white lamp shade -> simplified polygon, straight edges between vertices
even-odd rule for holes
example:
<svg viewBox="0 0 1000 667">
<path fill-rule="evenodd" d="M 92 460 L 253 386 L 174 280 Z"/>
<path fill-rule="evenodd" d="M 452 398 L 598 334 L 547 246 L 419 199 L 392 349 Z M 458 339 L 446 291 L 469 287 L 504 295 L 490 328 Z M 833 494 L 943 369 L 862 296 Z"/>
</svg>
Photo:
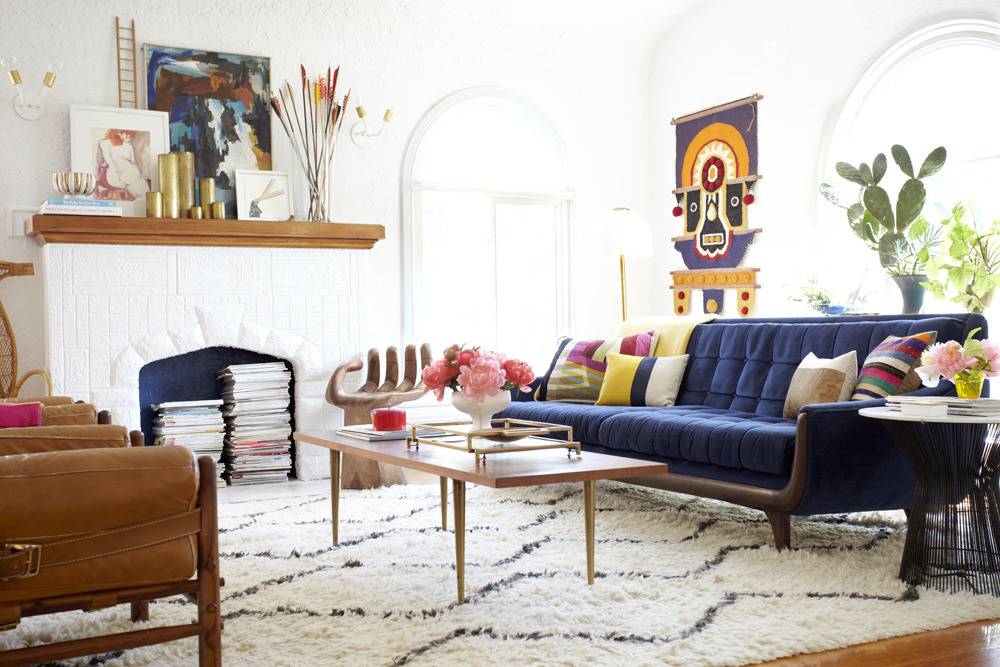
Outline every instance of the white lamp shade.
<svg viewBox="0 0 1000 667">
<path fill-rule="evenodd" d="M 603 228 L 602 241 L 602 251 L 612 255 L 623 255 L 627 257 L 653 257 L 653 240 L 649 225 L 644 218 L 637 213 L 627 208 L 620 207 L 612 210 Z"/>
</svg>

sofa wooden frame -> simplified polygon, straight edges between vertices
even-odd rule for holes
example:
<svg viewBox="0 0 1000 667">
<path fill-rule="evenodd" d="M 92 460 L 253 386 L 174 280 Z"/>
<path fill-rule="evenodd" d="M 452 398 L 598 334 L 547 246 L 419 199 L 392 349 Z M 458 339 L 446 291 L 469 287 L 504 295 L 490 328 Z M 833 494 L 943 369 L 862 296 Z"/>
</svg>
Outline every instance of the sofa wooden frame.
<svg viewBox="0 0 1000 667">
<path fill-rule="evenodd" d="M 25 617 L 76 610 L 90 611 L 126 603 L 131 605 L 132 621 L 145 621 L 149 619 L 149 601 L 183 594 L 198 605 L 198 621 L 190 624 L 162 626 L 29 647 L 0 652 L 0 667 L 48 662 L 162 643 L 195 636 L 199 637 L 199 666 L 221 666 L 221 634 L 223 627 L 220 609 L 220 588 L 223 582 L 219 574 L 217 494 L 215 479 L 217 465 L 207 456 L 198 459 L 199 480 L 198 499 L 200 511 L 200 520 L 196 577 L 183 582 L 122 588 L 38 599 L 21 604 L 21 616 Z"/>
</svg>

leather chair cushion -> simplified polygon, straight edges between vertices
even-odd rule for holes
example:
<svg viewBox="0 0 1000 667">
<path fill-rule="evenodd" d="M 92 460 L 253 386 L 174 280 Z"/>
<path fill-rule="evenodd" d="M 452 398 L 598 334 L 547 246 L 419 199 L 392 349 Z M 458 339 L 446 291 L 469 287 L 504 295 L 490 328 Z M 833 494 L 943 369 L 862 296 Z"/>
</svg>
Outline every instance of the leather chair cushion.
<svg viewBox="0 0 1000 667">
<path fill-rule="evenodd" d="M 97 425 L 97 412 L 94 405 L 86 403 L 74 403 L 72 404 L 42 406 L 42 425 L 49 426 L 72 425 Z"/>
<path fill-rule="evenodd" d="M 8 543 L 44 543 L 114 529 L 184 513 L 197 507 L 198 477 L 194 456 L 183 447 L 168 446 L 143 448 L 95 449 L 0 457 L 0 541 Z M 43 567 L 37 576 L 0 582 L 0 604 L 21 602 L 62 595 L 142 585 L 184 581 L 196 571 L 197 535 L 171 539 L 168 532 L 162 544 L 70 564 Z"/>
<path fill-rule="evenodd" d="M 66 405 L 74 403 L 74 398 L 67 396 L 27 396 L 25 397 L 15 397 L 0 399 L 0 402 L 9 403 L 15 403 L 38 402 L 48 406 L 62 405 Z"/>
<path fill-rule="evenodd" d="M 128 433 L 125 427 L 117 425 L 71 425 L 67 426 L 46 426 L 23 428 L 0 429 L 0 456 L 31 453 L 54 452 L 75 449 L 116 448 L 127 447 L 129 443 Z"/>
</svg>

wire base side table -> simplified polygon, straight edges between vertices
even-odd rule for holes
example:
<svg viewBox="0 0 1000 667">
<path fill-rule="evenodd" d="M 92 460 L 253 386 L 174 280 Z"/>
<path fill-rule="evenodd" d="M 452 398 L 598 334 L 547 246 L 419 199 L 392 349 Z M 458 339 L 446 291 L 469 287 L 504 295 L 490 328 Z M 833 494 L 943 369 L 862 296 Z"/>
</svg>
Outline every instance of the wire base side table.
<svg viewBox="0 0 1000 667">
<path fill-rule="evenodd" d="M 1000 425 L 995 419 L 962 417 L 915 417 L 885 408 L 869 408 L 861 411 L 863 416 L 881 419 L 901 451 L 911 464 L 915 477 L 915 490 L 899 577 L 909 584 L 924 585 L 947 592 L 970 591 L 974 593 L 1000 596 Z"/>
</svg>

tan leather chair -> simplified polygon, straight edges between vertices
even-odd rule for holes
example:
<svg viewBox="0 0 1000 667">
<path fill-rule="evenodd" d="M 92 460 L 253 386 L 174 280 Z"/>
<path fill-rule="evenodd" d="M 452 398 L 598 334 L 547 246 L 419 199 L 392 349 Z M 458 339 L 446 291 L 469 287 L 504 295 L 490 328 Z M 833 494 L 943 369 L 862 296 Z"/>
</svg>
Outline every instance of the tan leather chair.
<svg viewBox="0 0 1000 667">
<path fill-rule="evenodd" d="M 72 398 L 67 396 L 35 396 L 1 399 L 0 403 L 41 403 L 43 414 L 43 425 L 68 425 L 111 424 L 111 419 L 110 411 L 105 410 L 98 412 L 93 405 L 82 401 L 74 402 Z"/>
<path fill-rule="evenodd" d="M 198 603 L 198 623 L 156 627 L 0 652 L 0 666 L 47 662 L 171 641 L 190 636 L 199 636 L 200 665 L 221 665 L 221 633 L 215 464 L 208 456 L 195 461 L 190 452 L 182 447 L 129 447 L 130 436 L 124 427 L 108 425 L 75 425 L 0 430 L 0 630 L 16 627 L 21 618 L 78 609 L 91 610 L 131 603 L 133 620 L 148 620 L 148 600 L 185 594 Z"/>
</svg>

